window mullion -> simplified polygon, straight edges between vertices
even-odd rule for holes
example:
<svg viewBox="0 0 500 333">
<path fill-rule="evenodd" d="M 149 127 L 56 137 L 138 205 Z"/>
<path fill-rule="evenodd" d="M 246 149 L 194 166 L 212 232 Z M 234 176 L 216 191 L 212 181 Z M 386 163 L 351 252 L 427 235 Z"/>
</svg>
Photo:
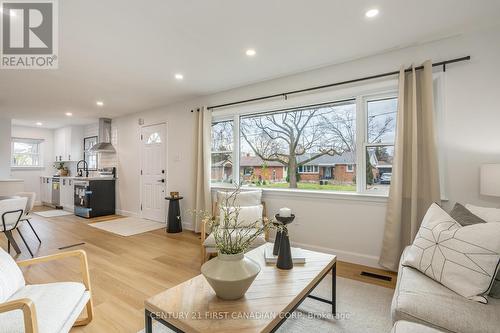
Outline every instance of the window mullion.
<svg viewBox="0 0 500 333">
<path fill-rule="evenodd" d="M 239 171 L 240 167 L 240 116 L 236 114 L 233 118 L 233 151 L 232 155 L 233 163 L 233 179 L 235 184 L 240 185 L 240 175 Z"/>
<path fill-rule="evenodd" d="M 363 97 L 359 96 L 356 99 L 356 184 L 357 192 L 359 193 L 363 192 L 366 187 L 365 160 L 365 143 L 367 130 L 366 123 L 366 117 L 365 102 Z"/>
</svg>

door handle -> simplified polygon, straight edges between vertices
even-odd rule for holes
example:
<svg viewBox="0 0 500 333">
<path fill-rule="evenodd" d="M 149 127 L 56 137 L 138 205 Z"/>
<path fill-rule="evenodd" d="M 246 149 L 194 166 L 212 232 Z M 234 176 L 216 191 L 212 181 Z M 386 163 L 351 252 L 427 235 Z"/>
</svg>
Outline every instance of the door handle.
<svg viewBox="0 0 500 333">
<path fill-rule="evenodd" d="M 157 180 L 157 182 L 160 182 L 165 183 L 165 179 L 160 179 L 162 180 Z"/>
</svg>

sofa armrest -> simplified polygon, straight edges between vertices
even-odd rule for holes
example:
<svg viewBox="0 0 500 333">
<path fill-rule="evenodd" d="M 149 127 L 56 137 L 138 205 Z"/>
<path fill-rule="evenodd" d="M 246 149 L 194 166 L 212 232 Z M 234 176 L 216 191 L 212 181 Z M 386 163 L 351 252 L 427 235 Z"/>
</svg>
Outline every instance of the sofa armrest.
<svg viewBox="0 0 500 333">
<path fill-rule="evenodd" d="M 25 267 L 33 265 L 52 261 L 59 260 L 71 257 L 78 257 L 80 260 L 80 270 L 82 274 L 82 280 L 85 287 L 87 291 L 91 291 L 88 263 L 86 252 L 82 250 L 75 250 L 71 251 L 63 252 L 45 256 L 44 256 L 17 262 L 19 267 Z"/>
<path fill-rule="evenodd" d="M 8 312 L 15 310 L 22 310 L 23 314 L 25 331 L 27 333 L 38 333 L 38 328 L 37 319 L 35 306 L 31 300 L 26 298 L 22 298 L 24 299 L 19 299 L 7 302 L 0 304 L 0 313 Z"/>
</svg>

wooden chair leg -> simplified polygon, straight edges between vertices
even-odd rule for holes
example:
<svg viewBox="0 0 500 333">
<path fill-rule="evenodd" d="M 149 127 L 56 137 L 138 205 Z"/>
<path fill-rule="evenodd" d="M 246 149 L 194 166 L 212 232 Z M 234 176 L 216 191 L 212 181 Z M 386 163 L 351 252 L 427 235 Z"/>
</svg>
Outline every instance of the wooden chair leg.
<svg viewBox="0 0 500 333">
<path fill-rule="evenodd" d="M 206 249 L 204 245 L 202 243 L 201 248 L 201 264 L 204 264 L 206 261 Z"/>
<path fill-rule="evenodd" d="M 93 319 L 93 306 L 92 301 L 90 298 L 86 305 L 86 318 L 81 319 L 75 322 L 73 326 L 74 327 L 80 326 L 84 326 L 90 323 Z"/>
</svg>

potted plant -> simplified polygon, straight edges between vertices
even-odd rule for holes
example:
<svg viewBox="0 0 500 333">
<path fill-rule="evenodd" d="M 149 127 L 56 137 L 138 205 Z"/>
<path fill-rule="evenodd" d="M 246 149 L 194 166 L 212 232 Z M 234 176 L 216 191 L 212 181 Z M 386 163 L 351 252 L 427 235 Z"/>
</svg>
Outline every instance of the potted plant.
<svg viewBox="0 0 500 333">
<path fill-rule="evenodd" d="M 58 175 L 61 176 L 68 176 L 69 172 L 68 168 L 64 165 L 64 162 L 57 162 L 55 163 L 54 164 L 54 168 L 58 170 Z"/>
<path fill-rule="evenodd" d="M 260 267 L 258 263 L 244 255 L 247 250 L 255 239 L 265 233 L 268 229 L 273 227 L 273 224 L 260 218 L 252 222 L 239 220 L 240 208 L 236 203 L 237 196 L 241 189 L 238 187 L 228 195 L 223 202 L 219 203 L 221 217 L 214 217 L 204 213 L 204 218 L 209 220 L 209 224 L 213 233 L 218 253 L 217 257 L 205 263 L 201 268 L 201 272 L 214 290 L 217 296 L 223 299 L 232 300 L 242 298 L 260 271 Z"/>
</svg>

